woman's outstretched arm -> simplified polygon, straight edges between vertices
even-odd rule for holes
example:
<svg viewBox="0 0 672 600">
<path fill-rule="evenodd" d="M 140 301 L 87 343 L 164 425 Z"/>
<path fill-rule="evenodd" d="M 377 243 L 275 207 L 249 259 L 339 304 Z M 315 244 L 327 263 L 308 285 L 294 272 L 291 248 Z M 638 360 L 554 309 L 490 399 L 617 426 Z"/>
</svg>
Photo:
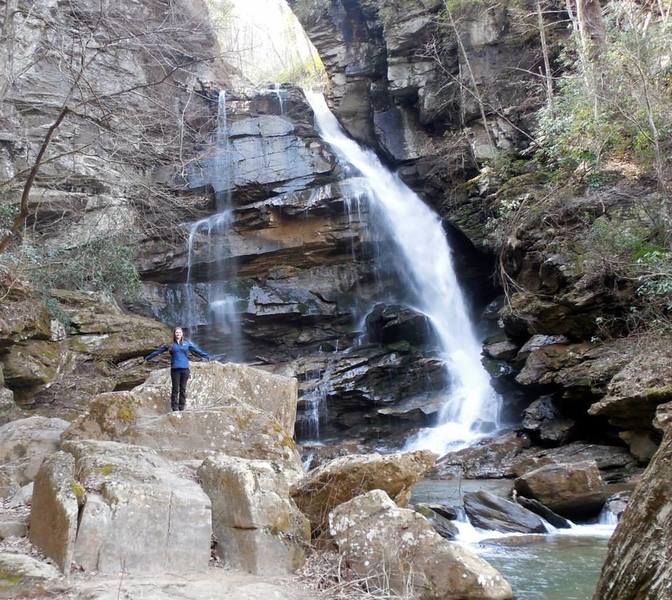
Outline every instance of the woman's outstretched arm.
<svg viewBox="0 0 672 600">
<path fill-rule="evenodd" d="M 164 344 L 159 347 L 144 357 L 145 362 L 146 361 L 150 360 L 155 357 L 169 349 L 167 344 Z"/>
<path fill-rule="evenodd" d="M 197 345 L 190 341 L 189 344 L 189 350 L 195 354 L 209 361 L 211 360 L 210 355 L 206 352 L 199 348 Z"/>
</svg>

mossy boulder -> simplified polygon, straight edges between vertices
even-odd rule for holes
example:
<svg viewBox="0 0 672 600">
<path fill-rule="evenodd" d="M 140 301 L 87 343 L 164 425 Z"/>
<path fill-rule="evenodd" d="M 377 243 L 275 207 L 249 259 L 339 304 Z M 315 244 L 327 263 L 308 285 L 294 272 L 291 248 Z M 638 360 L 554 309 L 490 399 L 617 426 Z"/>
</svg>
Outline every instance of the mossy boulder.
<svg viewBox="0 0 672 600">
<path fill-rule="evenodd" d="M 5 349 L 20 341 L 31 339 L 49 340 L 51 336 L 50 316 L 45 304 L 38 298 L 29 293 L 12 294 L 0 303 L 0 349 Z"/>
<path fill-rule="evenodd" d="M 434 464 L 437 456 L 427 450 L 409 453 L 397 453 L 386 455 L 375 454 L 353 455 L 336 458 L 311 471 L 292 487 L 292 497 L 302 512 L 307 515 L 316 535 L 328 532 L 328 515 L 335 507 L 361 494 L 375 489 L 384 490 L 401 505 L 407 505 L 411 488 Z"/>
<path fill-rule="evenodd" d="M 4 358 L 4 374 L 7 385 L 12 389 L 47 385 L 57 380 L 62 373 L 72 369 L 74 362 L 74 356 L 64 347 L 62 343 L 43 340 L 27 340 L 13 345 Z"/>
<path fill-rule="evenodd" d="M 285 465 L 295 478 L 303 471 L 297 449 L 291 434 L 296 411 L 297 395 L 296 381 L 242 365 L 212 363 L 192 363 L 192 376 L 189 382 L 187 410 L 179 413 L 170 412 L 170 382 L 168 369 L 154 372 L 146 382 L 130 391 L 101 394 L 92 400 L 87 411 L 75 421 L 62 437 L 68 440 L 94 439 L 126 442 L 155 449 L 163 455 L 176 460 L 202 459 L 220 453 L 242 458 L 275 460 Z"/>
</svg>

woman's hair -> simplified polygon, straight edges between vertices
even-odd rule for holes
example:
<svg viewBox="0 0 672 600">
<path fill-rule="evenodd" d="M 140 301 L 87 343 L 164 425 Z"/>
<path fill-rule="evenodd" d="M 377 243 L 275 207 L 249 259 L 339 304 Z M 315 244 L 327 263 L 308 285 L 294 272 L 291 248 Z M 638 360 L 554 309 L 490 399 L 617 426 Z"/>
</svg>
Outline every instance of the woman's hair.
<svg viewBox="0 0 672 600">
<path fill-rule="evenodd" d="M 177 342 L 176 333 L 176 332 L 178 329 L 182 331 L 182 339 L 185 339 L 184 331 L 182 327 L 177 326 L 173 328 L 173 331 L 172 342 Z"/>
</svg>

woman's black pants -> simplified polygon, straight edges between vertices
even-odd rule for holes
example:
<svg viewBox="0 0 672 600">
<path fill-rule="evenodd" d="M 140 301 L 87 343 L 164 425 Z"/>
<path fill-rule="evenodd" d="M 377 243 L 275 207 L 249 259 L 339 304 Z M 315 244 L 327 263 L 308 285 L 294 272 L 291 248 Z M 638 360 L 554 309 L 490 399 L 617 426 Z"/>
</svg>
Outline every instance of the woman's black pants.
<svg viewBox="0 0 672 600">
<path fill-rule="evenodd" d="M 171 391 L 171 408 L 173 411 L 184 410 L 186 402 L 186 397 L 187 383 L 190 373 L 189 369 L 179 368 L 175 369 L 171 369 L 172 393 Z"/>
</svg>

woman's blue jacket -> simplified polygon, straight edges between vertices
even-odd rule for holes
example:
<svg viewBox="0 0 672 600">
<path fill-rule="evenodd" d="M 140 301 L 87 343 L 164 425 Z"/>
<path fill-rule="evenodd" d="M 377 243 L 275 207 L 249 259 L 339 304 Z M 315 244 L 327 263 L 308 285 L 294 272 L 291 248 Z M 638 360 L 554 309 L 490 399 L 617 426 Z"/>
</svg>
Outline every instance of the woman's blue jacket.
<svg viewBox="0 0 672 600">
<path fill-rule="evenodd" d="M 189 340 L 183 340 L 182 343 L 173 342 L 169 344 L 164 344 L 146 356 L 144 360 L 149 360 L 166 351 L 170 351 L 171 355 L 171 369 L 189 369 L 189 363 L 188 355 L 190 351 L 203 358 L 210 360 L 208 353 L 202 350 L 195 344 Z"/>
</svg>

